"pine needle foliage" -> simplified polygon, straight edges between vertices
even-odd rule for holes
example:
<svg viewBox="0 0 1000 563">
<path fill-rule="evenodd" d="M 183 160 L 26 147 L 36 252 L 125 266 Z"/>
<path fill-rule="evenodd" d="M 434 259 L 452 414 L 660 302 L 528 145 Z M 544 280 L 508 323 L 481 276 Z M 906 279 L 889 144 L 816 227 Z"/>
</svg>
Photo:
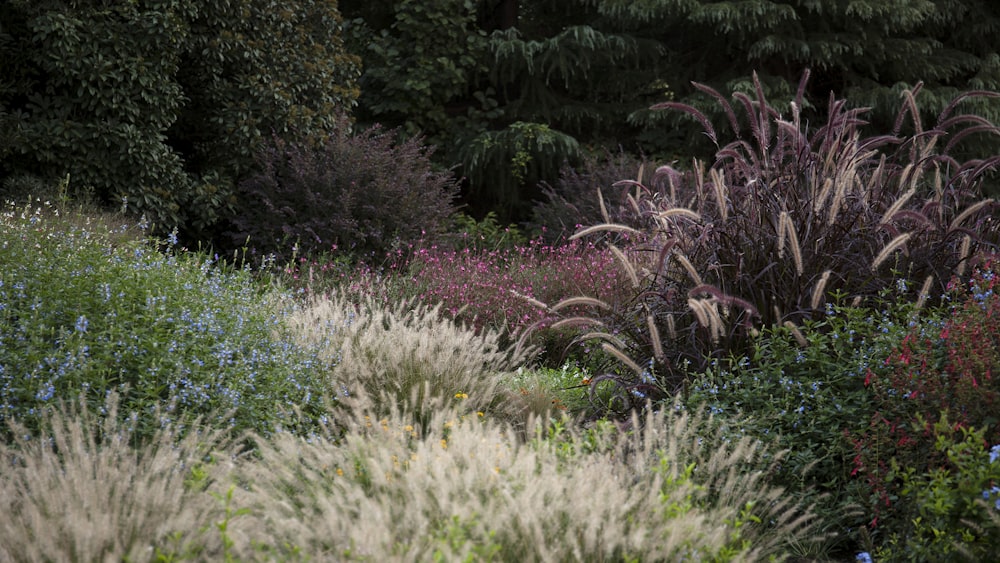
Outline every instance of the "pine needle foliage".
<svg viewBox="0 0 1000 563">
<path fill-rule="evenodd" d="M 783 115 L 766 99 L 759 81 L 752 96 L 736 91 L 731 102 L 708 86 L 696 85 L 718 101 L 736 138 L 725 145 L 705 114 L 692 106 L 671 102 L 653 107 L 687 112 L 705 126 L 705 133 L 719 148 L 710 167 L 696 161 L 687 173 L 663 165 L 656 174 L 670 185 L 670 190 L 654 190 L 634 181 L 622 182 L 637 189 L 638 221 L 656 220 L 654 228 L 645 228 L 642 240 L 622 253 L 630 258 L 626 267 L 641 281 L 632 305 L 611 315 L 594 311 L 606 325 L 620 330 L 636 363 L 652 368 L 624 382 L 632 386 L 652 381 L 669 392 L 683 385 L 683 365 L 703 367 L 707 357 L 741 353 L 754 327 L 796 323 L 818 315 L 830 292 L 865 303 L 900 277 L 916 281 L 908 295 L 916 300 L 915 288 L 930 278 L 930 294 L 940 295 L 948 281 L 981 252 L 1000 243 L 1000 226 L 995 219 L 996 203 L 982 196 L 983 183 L 1000 162 L 999 156 L 961 161 L 950 154 L 965 137 L 974 133 L 997 134 L 1000 130 L 981 116 L 959 113 L 964 98 L 997 96 L 988 92 L 972 92 L 959 97 L 931 124 L 925 127 L 917 103 L 920 88 L 905 92 L 894 130 L 885 135 L 865 136 L 862 131 L 866 109 L 850 109 L 845 101 L 830 97 L 827 122 L 813 129 L 801 117 L 806 76 L 790 106 L 792 113 Z M 647 318 L 652 315 L 667 356 L 662 362 L 655 355 Z M 914 133 L 903 133 L 905 123 Z"/>
</svg>

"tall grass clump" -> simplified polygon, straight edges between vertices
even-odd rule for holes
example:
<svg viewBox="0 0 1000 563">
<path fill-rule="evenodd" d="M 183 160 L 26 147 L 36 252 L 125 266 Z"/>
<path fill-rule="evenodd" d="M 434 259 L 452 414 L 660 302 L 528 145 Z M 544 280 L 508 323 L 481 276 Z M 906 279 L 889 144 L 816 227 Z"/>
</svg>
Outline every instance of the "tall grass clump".
<svg viewBox="0 0 1000 563">
<path fill-rule="evenodd" d="M 326 389 L 316 375 L 324 367 L 316 355 L 293 346 L 285 336 L 282 318 L 287 311 L 286 299 L 254 282 L 249 272 L 222 269 L 207 256 L 171 248 L 165 253 L 143 240 L 118 240 L 94 222 L 62 220 L 41 201 L 22 206 L 8 204 L 0 217 L 0 379 L 0 422 L 7 437 L 6 420 L 16 419 L 32 432 L 38 420 L 58 401 L 85 400 L 92 409 L 99 410 L 109 392 L 121 394 L 120 415 L 138 414 L 136 436 L 151 436 L 155 429 L 191 413 L 213 413 L 209 423 L 267 434 L 290 423 L 285 413 L 296 409 L 307 414 L 318 414 Z"/>
<path fill-rule="evenodd" d="M 399 561 L 424 560 L 464 561 L 469 560 L 535 561 L 566 560 L 759 560 L 782 555 L 788 543 L 812 538 L 811 514 L 789 497 L 766 485 L 764 472 L 743 470 L 749 462 L 767 454 L 750 440 L 726 443 L 702 432 L 708 426 L 701 417 L 664 411 L 632 422 L 643 431 L 622 432 L 611 422 L 586 432 L 559 425 L 535 426 L 527 443 L 488 416 L 482 417 L 454 408 L 439 408 L 423 424 L 401 409 L 369 411 L 358 396 L 348 433 L 304 439 L 281 435 L 261 448 L 259 461 L 249 460 L 237 474 L 250 487 L 238 491 L 233 502 L 252 511 L 238 526 L 237 555 L 251 538 L 271 538 L 277 545 L 294 545 L 302 554 L 323 559 Z"/>
<path fill-rule="evenodd" d="M 881 290 L 900 281 L 912 281 L 904 298 L 916 301 L 927 295 L 940 295 L 953 275 L 965 273 L 979 252 L 997 246 L 1000 223 L 993 218 L 997 203 L 982 196 L 983 185 L 1000 162 L 1000 157 L 960 162 L 950 155 L 972 134 L 998 134 L 998 128 L 980 117 L 957 112 L 965 99 L 998 94 L 972 91 L 953 100 L 930 127 L 922 123 L 917 106 L 920 86 L 905 92 L 894 131 L 870 137 L 864 131 L 866 108 L 851 109 L 844 100 L 829 99 L 826 122 L 815 128 L 801 118 L 806 75 L 787 116 L 768 104 L 758 83 L 754 94 L 734 93 L 735 104 L 707 86 L 695 85 L 716 99 L 728 115 L 735 139 L 724 146 L 708 119 L 694 107 L 671 102 L 654 107 L 685 111 L 700 121 L 719 151 L 709 166 L 696 161 L 688 172 L 662 165 L 654 181 L 665 181 L 669 189 L 656 191 L 637 181 L 622 181 L 636 215 L 635 226 L 608 222 L 579 231 L 577 237 L 606 232 L 623 232 L 642 241 L 617 251 L 639 297 L 626 308 L 594 315 L 619 334 L 605 345 L 634 360 L 621 385 L 634 386 L 652 378 L 665 390 L 677 390 L 686 380 L 684 364 L 704 368 L 707 357 L 744 353 L 755 327 L 785 325 L 795 328 L 807 319 L 821 317 L 830 292 L 839 292 L 852 304 L 872 303 Z"/>
<path fill-rule="evenodd" d="M 201 491 L 219 476 L 207 460 L 216 455 L 225 458 L 232 445 L 219 430 L 204 429 L 181 436 L 176 426 L 169 425 L 143 438 L 144 445 L 136 450 L 137 430 L 135 418 L 119 417 L 118 395 L 113 392 L 102 406 L 103 415 L 94 411 L 84 402 L 60 406 L 47 412 L 41 419 L 41 437 L 16 422 L 8 422 L 14 438 L 0 444 L 0 559 L 12 562 L 154 560 L 163 549 L 193 557 L 214 558 L 221 554 L 219 536 L 202 527 L 220 515 L 217 501 Z"/>
<path fill-rule="evenodd" d="M 290 316 L 287 322 L 299 345 L 319 350 L 320 358 L 332 367 L 322 374 L 328 386 L 337 390 L 341 397 L 348 396 L 360 389 L 374 401 L 376 414 L 385 414 L 397 405 L 407 405 L 418 417 L 430 417 L 435 410 L 459 405 L 468 412 L 499 412 L 512 406 L 503 400 L 502 378 L 527 358 L 529 350 L 512 349 L 502 345 L 500 334 L 494 331 L 475 332 L 441 314 L 439 305 L 431 305 L 407 300 L 387 305 L 370 298 L 359 303 L 346 298 L 342 293 L 313 298 Z"/>
</svg>

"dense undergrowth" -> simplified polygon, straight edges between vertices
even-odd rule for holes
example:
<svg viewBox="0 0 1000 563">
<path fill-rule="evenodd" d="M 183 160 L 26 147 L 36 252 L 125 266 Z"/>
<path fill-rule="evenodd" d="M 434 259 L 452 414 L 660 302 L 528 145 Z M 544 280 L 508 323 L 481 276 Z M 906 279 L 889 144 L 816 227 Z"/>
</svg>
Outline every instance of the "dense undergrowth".
<svg viewBox="0 0 1000 563">
<path fill-rule="evenodd" d="M 859 130 L 861 113 L 831 101 L 830 121 L 813 132 L 793 115 L 786 121 L 761 97 L 736 96 L 744 117 L 710 91 L 728 111 L 736 138 L 711 166 L 644 171 L 619 187 L 611 210 L 601 198 L 581 215 L 602 214 L 605 224 L 581 228 L 575 241 L 526 237 L 494 222 L 458 219 L 462 234 L 390 245 L 383 262 L 367 265 L 338 253 L 290 253 L 282 268 L 239 266 L 178 247 L 175 238 L 153 239 L 126 217 L 37 200 L 7 204 L 0 219 L 0 514 L 0 559 L 18 561 L 67 560 L 638 560 L 981 560 L 1000 547 L 1000 436 L 996 411 L 1000 357 L 997 232 L 993 203 L 980 194 L 996 161 L 958 162 L 947 155 L 966 124 L 980 132 L 996 132 L 976 117 L 946 114 L 926 131 L 915 119 L 915 93 L 908 94 L 894 135 L 868 138 Z M 556 192 L 540 218 L 571 202 Z"/>
</svg>

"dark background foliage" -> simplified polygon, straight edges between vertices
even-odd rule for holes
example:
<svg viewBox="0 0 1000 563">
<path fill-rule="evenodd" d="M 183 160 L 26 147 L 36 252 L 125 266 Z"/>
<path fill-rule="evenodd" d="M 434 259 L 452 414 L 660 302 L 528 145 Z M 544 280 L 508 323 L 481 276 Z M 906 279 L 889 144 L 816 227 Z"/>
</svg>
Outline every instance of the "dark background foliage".
<svg viewBox="0 0 1000 563">
<path fill-rule="evenodd" d="M 692 157 L 711 158 L 716 148 L 690 114 L 650 109 L 657 104 L 676 101 L 698 109 L 716 129 L 729 120 L 722 106 L 694 81 L 723 92 L 753 93 L 753 71 L 774 110 L 788 117 L 799 78 L 807 67 L 813 75 L 802 96 L 801 118 L 812 123 L 825 122 L 830 93 L 856 107 L 870 107 L 868 133 L 891 131 L 902 93 L 922 81 L 919 109 L 929 124 L 956 94 L 973 89 L 1000 89 L 1000 56 L 993 38 L 1000 27 L 998 4 L 984 0 L 859 0 L 709 2 L 705 0 L 529 0 L 321 0 L 155 1 L 140 4 L 11 0 L 0 6 L 0 172 L 9 193 L 25 191 L 24 175 L 71 178 L 70 188 L 117 207 L 125 197 L 132 212 L 145 214 L 165 231 L 178 226 L 183 239 L 228 244 L 221 234 L 239 204 L 235 186 L 258 170 L 255 155 L 272 135 L 293 142 L 316 143 L 337 132 L 345 115 L 366 127 L 378 123 L 433 144 L 435 165 L 462 178 L 461 204 L 477 219 L 492 211 L 501 223 L 532 221 L 535 203 L 548 200 L 541 182 L 552 186 L 590 155 L 619 151 L 685 167 Z M 965 159 L 998 152 L 995 138 L 974 134 L 954 156 Z M 965 102 L 964 110 L 996 122 L 1000 100 L 978 96 Z"/>
<path fill-rule="evenodd" d="M 434 170 L 430 160 L 431 149 L 422 145 L 419 137 L 396 143 L 394 132 L 375 127 L 353 135 L 343 132 L 330 137 L 319 148 L 293 144 L 276 137 L 259 156 L 260 172 L 240 183 L 230 239 L 235 247 L 245 246 L 257 258 L 272 254 L 282 265 L 292 258 L 293 247 L 301 255 L 320 253 L 339 253 L 376 263 L 400 241 L 433 240 L 444 231 L 454 210 L 453 200 L 458 188 L 450 172 Z"/>
<path fill-rule="evenodd" d="M 291 132 L 320 139 L 331 133 L 357 98 L 358 59 L 344 49 L 339 32 L 340 18 L 335 2 L 316 0 L 281 2 L 270 0 L 207 1 L 161 0 L 150 2 L 65 2 L 12 0 L 0 7 L 0 134 L 4 139 L 0 177 L 71 175 L 73 189 L 90 191 L 98 200 L 117 207 L 125 197 L 130 211 L 145 215 L 163 231 L 176 227 L 191 237 L 210 237 L 219 220 L 233 212 L 235 182 L 250 169 L 262 139 Z"/>
</svg>

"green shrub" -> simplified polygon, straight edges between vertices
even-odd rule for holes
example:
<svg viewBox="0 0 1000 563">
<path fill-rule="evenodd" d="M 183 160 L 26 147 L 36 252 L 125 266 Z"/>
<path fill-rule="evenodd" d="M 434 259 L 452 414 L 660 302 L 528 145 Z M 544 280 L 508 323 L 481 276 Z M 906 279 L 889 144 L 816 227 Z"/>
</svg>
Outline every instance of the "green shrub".
<svg viewBox="0 0 1000 563">
<path fill-rule="evenodd" d="M 445 230 L 454 208 L 452 200 L 459 189 L 450 172 L 436 171 L 429 159 L 432 149 L 422 146 L 419 137 L 396 143 L 395 133 L 375 127 L 354 135 L 348 133 L 346 125 L 321 146 L 313 147 L 288 142 L 275 138 L 259 155 L 260 172 L 240 184 L 230 240 L 233 247 L 247 246 L 257 261 L 271 254 L 282 264 L 299 255 L 329 252 L 351 255 L 356 260 L 380 260 L 390 249 L 424 238 L 433 239 Z"/>
<path fill-rule="evenodd" d="M 120 393 L 122 416 L 137 414 L 137 436 L 149 436 L 158 427 L 191 413 L 211 415 L 210 423 L 267 434 L 287 424 L 284 412 L 300 408 L 307 416 L 318 414 L 326 389 L 315 375 L 321 364 L 314 354 L 295 348 L 283 336 L 284 298 L 255 284 L 248 271 L 223 271 L 206 256 L 171 250 L 164 254 L 142 241 L 122 241 L 112 245 L 111 234 L 85 221 L 49 222 L 41 202 L 20 208 L 10 204 L 0 217 L 0 261 L 4 266 L 0 272 L 0 424 L 15 418 L 34 431 L 38 420 L 59 401 L 76 401 L 81 395 L 93 409 L 99 409 L 109 392 Z"/>
<path fill-rule="evenodd" d="M 312 138 L 325 138 L 357 99 L 358 58 L 346 52 L 341 37 L 341 21 L 336 2 L 321 0 L 292 0 L 279 6 L 271 0 L 158 0 L 154 2 L 44 2 L 9 0 L 0 9 L 3 28 L 0 38 L 0 74 L 6 78 L 0 93 L 0 156 L 0 174 L 35 174 L 51 178 L 72 175 L 76 189 L 90 189 L 104 205 L 117 206 L 124 198 L 134 216 L 145 214 L 162 235 L 177 227 L 182 236 L 203 237 L 216 233 L 219 221 L 231 212 L 235 182 L 251 169 L 254 155 L 265 135 L 295 133 Z"/>
<path fill-rule="evenodd" d="M 889 528 L 876 553 L 877 561 L 936 561 L 953 560 L 986 561 L 996 555 L 996 546 L 1000 544 L 1000 527 L 990 525 L 1000 507 L 1000 443 L 987 449 L 984 429 L 975 429 L 956 424 L 943 412 L 925 437 L 933 443 L 933 448 L 942 461 L 942 465 L 919 470 L 911 466 L 901 466 L 893 460 L 891 477 L 900 481 L 899 496 L 894 502 L 898 526 Z M 913 430 L 922 432 L 926 427 L 919 423 Z"/>
<path fill-rule="evenodd" d="M 914 304 L 895 301 L 895 295 L 887 295 L 881 310 L 828 304 L 824 318 L 808 321 L 798 328 L 776 327 L 762 331 L 752 342 L 751 352 L 746 356 L 713 362 L 712 368 L 693 376 L 686 390 L 685 404 L 691 408 L 705 404 L 733 437 L 751 436 L 763 441 L 772 448 L 789 451 L 771 478 L 772 483 L 814 502 L 823 530 L 830 532 L 828 545 L 807 546 L 813 556 L 847 555 L 863 540 L 858 534 L 871 517 L 866 512 L 868 492 L 865 486 L 852 477 L 854 446 L 850 436 L 858 430 L 859 421 L 869 420 L 875 408 L 864 385 L 867 372 L 881 369 L 891 350 L 906 336 L 915 317 Z M 934 317 L 933 312 L 923 311 L 924 317 Z"/>
<path fill-rule="evenodd" d="M 1000 402 L 1000 386 L 996 374 L 1000 364 L 1000 322 L 1000 297 L 995 292 L 1000 282 L 995 255 L 986 257 L 967 284 L 953 279 L 948 296 L 951 302 L 943 319 L 914 325 L 892 349 L 879 369 L 870 369 L 864 379 L 874 408 L 867 425 L 853 434 L 856 452 L 854 471 L 867 487 L 873 527 L 880 537 L 908 528 L 917 514 L 906 503 L 896 506 L 905 485 L 899 478 L 903 474 L 925 475 L 938 469 L 959 470 L 935 441 L 941 433 L 936 426 L 946 416 L 958 434 L 960 428 L 979 429 L 984 439 L 992 443 L 1000 442 L 997 407 Z"/>
</svg>

